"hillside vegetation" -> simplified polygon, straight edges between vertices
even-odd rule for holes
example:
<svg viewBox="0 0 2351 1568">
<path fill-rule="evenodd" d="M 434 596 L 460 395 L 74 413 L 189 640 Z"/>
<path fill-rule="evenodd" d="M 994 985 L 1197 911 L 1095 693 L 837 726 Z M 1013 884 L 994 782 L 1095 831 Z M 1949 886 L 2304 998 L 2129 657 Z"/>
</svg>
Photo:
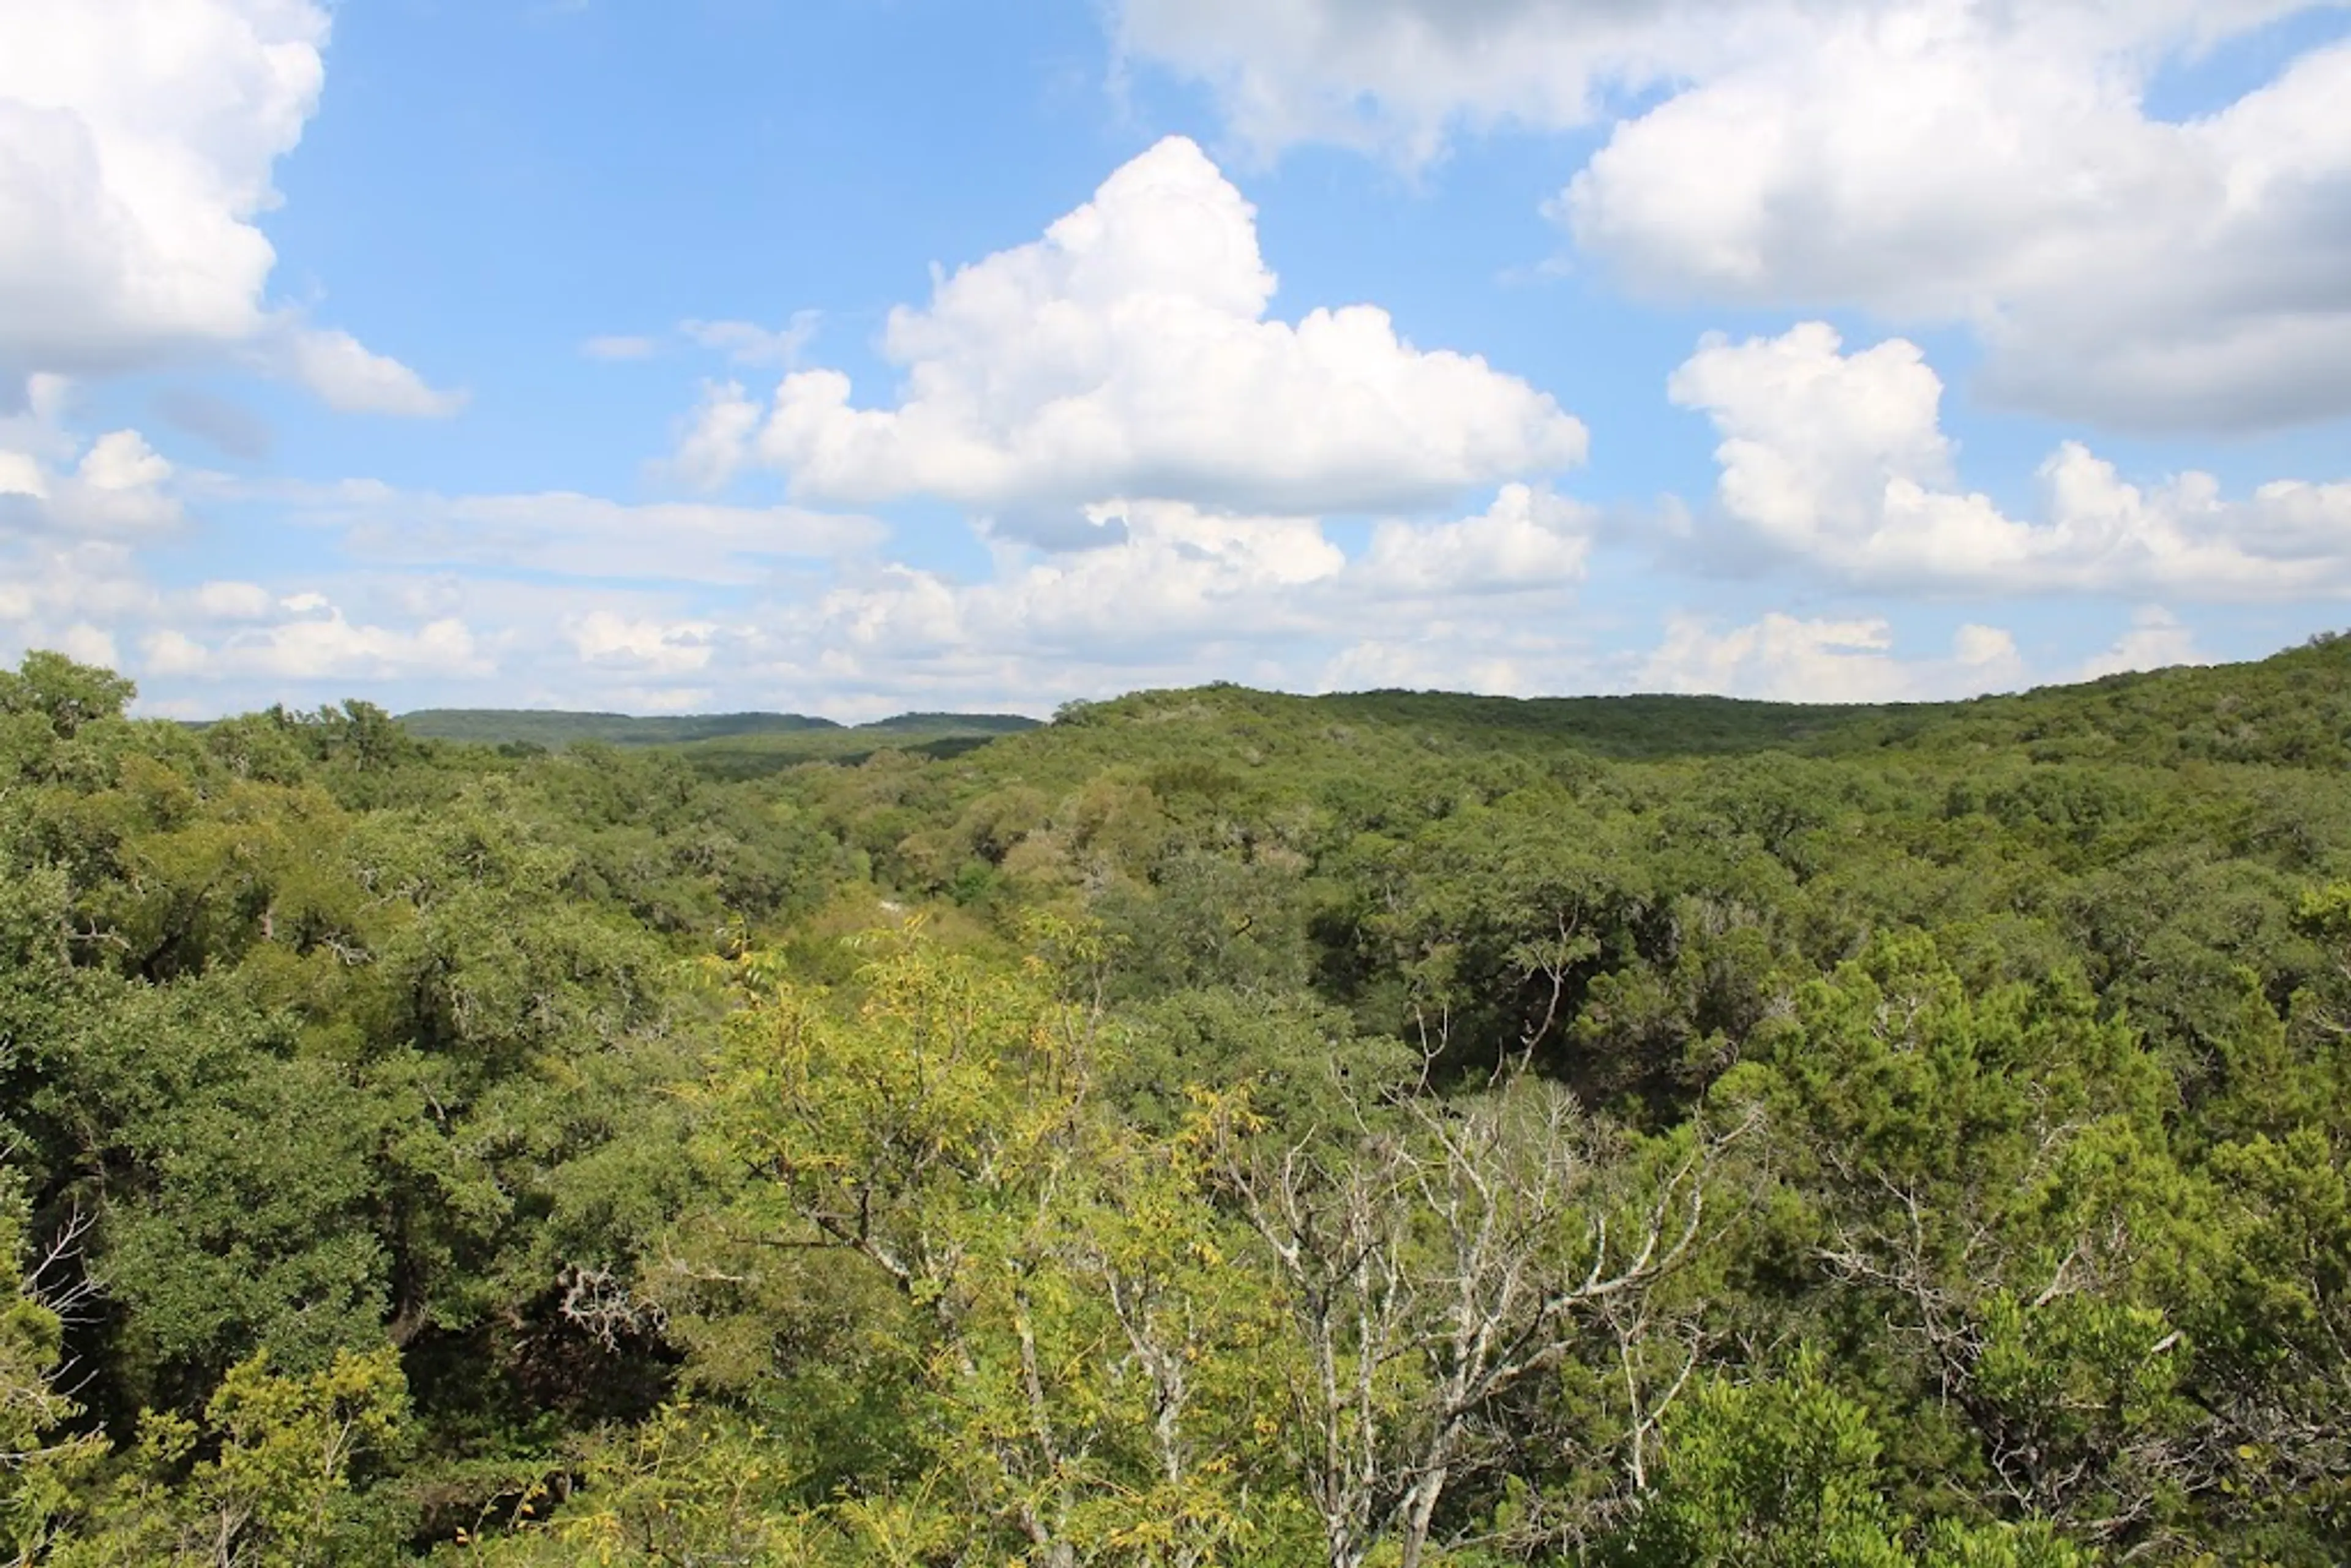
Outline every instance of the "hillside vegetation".
<svg viewBox="0 0 2351 1568">
<path fill-rule="evenodd" d="M 1067 706 L 1050 726 L 928 714 L 852 729 L 806 720 L 270 710 L 196 728 L 125 718 L 129 683 L 48 653 L 0 674 L 0 1561 L 36 1564 L 766 1564 L 1504 1565 L 2338 1563 L 2351 1545 L 2351 643 L 2325 640 L 2266 661 L 1938 706 L 1815 707 L 1673 697 L 1505 700 L 1395 692 L 1305 698 L 1218 686 Z"/>
<path fill-rule="evenodd" d="M 996 736 L 1035 727 L 1037 721 L 1019 716 L 913 712 L 855 727 L 802 715 L 761 712 L 659 716 L 538 709 L 424 709 L 399 716 L 399 724 L 413 735 L 430 739 L 558 749 L 580 741 L 620 746 L 652 746 L 784 736 L 804 743 L 817 737 L 860 736 L 869 749 L 879 736 L 909 736 L 920 738 Z"/>
<path fill-rule="evenodd" d="M 587 743 L 630 747 L 682 747 L 698 772 L 716 779 L 753 779 L 813 761 L 858 763 L 886 748 L 933 757 L 957 756 L 998 737 L 1037 727 L 1038 721 L 1021 716 L 912 712 L 855 727 L 800 715 L 764 713 L 651 717 L 553 710 L 436 709 L 401 715 L 398 722 L 408 733 L 425 738 L 494 746 L 514 757 Z"/>
</svg>

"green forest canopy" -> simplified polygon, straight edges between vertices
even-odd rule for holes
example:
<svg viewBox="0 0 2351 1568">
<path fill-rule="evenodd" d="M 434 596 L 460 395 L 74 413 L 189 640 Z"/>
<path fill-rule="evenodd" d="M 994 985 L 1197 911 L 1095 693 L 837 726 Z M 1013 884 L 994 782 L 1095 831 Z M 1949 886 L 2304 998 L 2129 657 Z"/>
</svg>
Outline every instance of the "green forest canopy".
<svg viewBox="0 0 2351 1568">
<path fill-rule="evenodd" d="M 129 682 L 40 653 L 0 682 L 0 1544 L 18 1564 L 1033 1564 L 2335 1563 L 2351 1552 L 2351 643 L 2325 639 L 2267 660 L 1947 705 L 1825 708 L 1673 697 L 1507 700 L 1389 692 L 1305 699 L 1218 686 L 1069 706 L 1047 727 L 925 714 L 900 723 L 529 733 L 444 714 L 478 741 L 435 739 L 364 703 L 183 726 L 126 718 Z"/>
</svg>

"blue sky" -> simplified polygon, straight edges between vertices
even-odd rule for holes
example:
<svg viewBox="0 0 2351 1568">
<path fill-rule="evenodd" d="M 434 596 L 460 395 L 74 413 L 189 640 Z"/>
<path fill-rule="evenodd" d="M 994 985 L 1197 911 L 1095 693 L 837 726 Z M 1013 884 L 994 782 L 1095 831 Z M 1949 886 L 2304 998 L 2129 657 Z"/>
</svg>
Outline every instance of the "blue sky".
<svg viewBox="0 0 2351 1568">
<path fill-rule="evenodd" d="M 1552 0 L 685 0 L 658 7 L 601 0 L 0 0 L 0 653 L 52 645 L 131 673 L 151 712 L 202 716 L 277 701 L 877 714 L 936 706 L 1049 710 L 1066 698 L 1220 677 L 1303 691 L 1394 685 L 1523 694 L 1672 688 L 1812 699 L 1941 697 L 2182 661 L 2253 657 L 2345 622 L 2351 538 L 2351 10 L 2273 0 L 1640 0 L 1600 8 Z"/>
</svg>

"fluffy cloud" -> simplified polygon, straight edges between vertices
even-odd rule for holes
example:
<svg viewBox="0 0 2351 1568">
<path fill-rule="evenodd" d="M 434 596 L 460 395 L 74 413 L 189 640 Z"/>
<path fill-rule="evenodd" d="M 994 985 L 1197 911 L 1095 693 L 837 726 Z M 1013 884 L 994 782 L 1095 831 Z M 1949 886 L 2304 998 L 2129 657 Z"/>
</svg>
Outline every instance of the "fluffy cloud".
<svg viewBox="0 0 2351 1568">
<path fill-rule="evenodd" d="M 1321 691 L 1403 690 L 1463 692 L 1494 695 L 1533 696 L 1590 687 L 1601 674 L 1588 649 L 1576 641 L 1548 632 L 1476 622 L 1437 620 L 1385 629 L 1378 635 L 1349 643 L 1328 659 L 1305 685 Z"/>
<path fill-rule="evenodd" d="M 928 308 L 893 310 L 881 345 L 905 382 L 896 407 L 858 408 L 846 375 L 821 368 L 789 374 L 763 411 L 733 387 L 716 388 L 682 444 L 679 465 L 714 482 L 752 459 L 785 471 L 797 497 L 862 505 L 921 494 L 987 512 L 1081 506 L 1114 497 L 1283 516 L 1422 510 L 1475 487 L 1562 469 L 1583 458 L 1585 431 L 1547 396 L 1472 356 L 1414 349 L 1374 306 L 1313 310 L 1294 324 L 1266 319 L 1276 281 L 1259 256 L 1252 208 L 1192 141 L 1171 137 L 1113 173 L 1090 202 L 1052 225 L 1041 240 L 992 256 L 940 281 Z"/>
<path fill-rule="evenodd" d="M 1015 648 L 1139 661 L 1206 638 L 1220 643 L 1259 642 L 1298 633 L 1307 591 L 1340 577 L 1347 559 L 1313 519 L 1231 517 L 1170 502 L 1131 504 L 1120 515 L 1127 537 L 1114 548 L 1029 559 L 1008 551 L 995 579 L 973 585 L 956 584 L 935 573 L 898 567 L 831 591 L 818 604 L 813 639 L 845 654 L 902 658 L 965 647 Z"/>
<path fill-rule="evenodd" d="M 707 667 L 712 658 L 716 624 L 706 620 L 668 623 L 651 618 L 634 619 L 601 608 L 573 620 L 566 626 L 566 636 L 583 662 L 602 667 L 661 676 L 688 673 Z"/>
<path fill-rule="evenodd" d="M 702 402 L 688 419 L 675 450 L 666 465 L 671 475 L 688 485 L 714 491 L 728 483 L 748 462 L 765 414 L 763 404 L 752 399 L 739 382 L 705 382 Z"/>
<path fill-rule="evenodd" d="M 1780 0 L 1629 0 L 1593 5 L 1531 0 L 1125 0 L 1117 10 L 1117 41 L 1127 57 L 1152 61 L 1212 85 L 1239 136 L 1263 152 L 1304 141 L 1336 141 L 1423 162 L 1437 154 L 1453 130 L 1511 123 L 1554 129 L 1583 124 L 1603 111 L 1614 93 L 1721 65 L 1793 9 Z"/>
<path fill-rule="evenodd" d="M 162 531 L 181 521 L 180 505 L 164 488 L 173 471 L 172 465 L 153 451 L 137 431 L 123 429 L 100 436 L 82 456 L 70 477 L 60 480 L 48 502 L 52 517 L 70 530 L 92 533 L 137 535 Z"/>
<path fill-rule="evenodd" d="M 467 401 L 462 392 L 434 391 L 413 371 L 396 361 L 371 351 L 349 333 L 337 330 L 297 329 L 285 336 L 282 355 L 291 374 L 338 412 L 375 413 L 408 417 L 439 417 L 455 413 Z"/>
<path fill-rule="evenodd" d="M 0 535 L 137 538 L 168 531 L 183 519 L 182 508 L 170 486 L 174 471 L 137 430 L 120 428 L 86 443 L 57 423 L 63 385 L 59 378 L 43 376 L 33 380 L 28 409 L 18 416 L 0 419 Z"/>
<path fill-rule="evenodd" d="M 407 629 L 350 622 L 341 609 L 318 593 L 304 593 L 279 601 L 280 617 L 266 624 L 244 627 L 205 643 L 175 627 L 158 630 L 142 639 L 143 670 L 165 677 L 199 678 L 261 677 L 279 681 L 333 679 L 385 680 L 419 676 L 460 677 L 486 675 L 494 667 L 486 651 L 465 622 L 449 616 Z"/>
<path fill-rule="evenodd" d="M 1805 620 L 1773 612 L 1750 624 L 1718 632 L 1704 620 L 1679 616 L 1670 620 L 1665 642 L 1642 665 L 1636 684 L 1647 690 L 1708 693 L 1795 702 L 1896 702 L 1976 695 L 2022 685 L 2027 671 L 2011 635 L 2002 629 L 1971 623 L 1959 629 L 1948 657 L 1906 661 L 1894 653 L 1894 631 L 1885 619 Z"/>
<path fill-rule="evenodd" d="M 1113 25 L 1123 56 L 1170 68 L 1210 85 L 1242 138 L 1265 152 L 1303 141 L 1338 141 L 1424 160 L 1439 153 L 1453 132 L 1510 124 L 1556 131 L 1605 120 L 1631 96 L 1654 89 L 1697 86 L 1762 59 L 1781 60 L 1846 24 L 1910 26 L 1917 16 L 1965 16 L 1989 27 L 2038 26 L 2073 50 L 2133 51 L 2169 45 L 2200 47 L 2312 6 L 2312 0 L 2033 0 L 1998 5 L 1958 0 L 1619 0 L 1595 5 L 1555 0 L 1119 0 Z"/>
<path fill-rule="evenodd" d="M 960 584 L 937 574 L 893 566 L 841 583 L 802 610 L 779 613 L 745 635 L 745 653 L 784 680 L 825 685 L 846 695 L 908 689 L 966 690 L 990 703 L 1024 691 L 1095 695 L 1144 685 L 1198 680 L 1209 672 L 1289 687 L 1412 684 L 1516 692 L 1562 678 L 1558 639 L 1519 630 L 1564 622 L 1583 574 L 1589 519 L 1583 510 L 1540 490 L 1511 484 L 1480 514 L 1440 522 L 1384 522 L 1352 557 L 1311 517 L 1227 515 L 1170 501 L 1117 503 L 1087 509 L 1114 540 L 1081 552 L 1000 546 L 990 579 Z"/>
<path fill-rule="evenodd" d="M 1708 413 L 1720 433 L 1719 501 L 1729 520 L 1768 546 L 1854 584 L 1909 589 L 2158 593 L 2205 599 L 2302 598 L 2351 591 L 2351 483 L 2270 482 L 2244 499 L 2227 499 L 2211 476 L 2188 471 L 2152 487 L 2133 485 L 2082 444 L 2067 442 L 2040 469 L 2046 517 L 2034 522 L 2008 517 L 1988 497 L 1957 488 L 1950 444 L 1938 427 L 1941 382 L 1915 345 L 1896 338 L 1849 356 L 1830 327 L 1808 322 L 1776 339 L 1708 340 L 1668 383 L 1675 402 Z"/>
<path fill-rule="evenodd" d="M 1523 591 L 1558 587 L 1582 579 L 1590 544 L 1590 513 L 1573 502 L 1520 483 L 1505 486 L 1487 513 L 1453 522 L 1426 525 L 1390 521 L 1379 524 L 1356 574 L 1365 591 L 1386 597 L 1448 596 Z"/>
<path fill-rule="evenodd" d="M 1120 542 L 1095 550 L 1042 555 L 1005 551 L 993 580 L 954 586 L 933 574 L 896 570 L 872 585 L 838 588 L 820 603 L 824 625 L 846 646 L 937 647 L 962 643 L 1073 651 L 1097 662 L 1144 659 L 1202 642 L 1231 645 L 1341 636 L 1383 606 L 1389 612 L 1455 604 L 1494 594 L 1557 595 L 1579 583 L 1588 544 L 1582 510 L 1541 492 L 1513 484 L 1482 514 L 1446 523 L 1382 523 L 1364 554 L 1351 559 L 1314 518 L 1230 516 L 1171 502 L 1130 503 L 1095 510 L 1122 527 Z"/>
<path fill-rule="evenodd" d="M 2308 49 L 2268 85 L 2203 118 L 2171 124 L 2147 110 L 2147 88 L 2163 64 L 2304 9 L 2308 0 L 1639 0 L 1590 6 L 1541 0 L 1125 0 L 1120 33 L 1130 51 L 1215 83 L 1238 130 L 1260 145 L 1322 138 L 1426 158 L 1454 127 L 1506 120 L 1553 129 L 1614 120 L 1608 141 L 1562 193 L 1556 208 L 1583 251 L 1642 292 L 1796 308 L 1865 307 L 1894 320 L 1970 324 L 1988 347 L 1987 391 L 2046 413 L 2147 428 L 2253 428 L 2351 413 L 2351 45 Z"/>
<path fill-rule="evenodd" d="M 51 647 L 89 662 L 115 664 L 118 653 L 116 630 L 154 614 L 160 599 L 124 546 L 117 541 L 34 537 L 12 539 L 0 530 L 0 656 L 11 656 L 31 647 Z"/>
<path fill-rule="evenodd" d="M 2146 74 L 2126 53 L 2054 18 L 2005 25 L 1987 20 L 1987 8 L 1941 5 L 1840 23 L 1801 51 L 1730 72 L 1623 126 L 1567 190 L 1562 210 L 1580 245 L 1642 289 L 1769 304 L 1861 304 L 1894 319 L 1973 323 L 1990 351 L 1986 392 L 2049 413 L 2147 428 L 2246 428 L 2351 413 L 2351 125 L 2340 110 L 2351 89 L 2351 46 L 2315 50 L 2294 61 L 2277 80 L 2210 117 L 2178 125 L 2150 119 L 2141 103 Z"/>
<path fill-rule="evenodd" d="M 2188 664 L 2206 664 L 2211 662 L 2198 646 L 2193 632 L 2163 605 L 2142 606 L 2134 615 L 2132 626 L 2110 647 L 2086 660 L 2073 677 L 2089 681 L 2109 674 Z"/>
<path fill-rule="evenodd" d="M 1896 632 L 1884 617 L 1802 619 L 1773 612 L 1749 624 L 1720 628 L 1702 617 L 1670 616 L 1663 643 L 1639 664 L 1632 683 L 1640 689 L 1712 694 L 1794 702 L 1896 702 L 1946 700 L 2014 690 L 2045 680 L 2085 681 L 2110 674 L 2208 662 L 2189 629 L 2164 607 L 2149 604 L 2134 612 L 2130 627 L 2110 645 L 2075 666 L 2047 672 L 2031 670 L 2010 632 L 1972 622 L 1956 630 L 1947 655 L 1905 658 L 1896 652 Z"/>
<path fill-rule="evenodd" d="M 1345 548 L 1318 518 L 1228 514 L 1158 501 L 1099 504 L 1083 514 L 1113 541 L 1081 552 L 997 541 L 990 571 L 974 582 L 855 554 L 807 574 L 739 581 L 719 543 L 692 541 L 662 510 L 571 497 L 430 498 L 356 484 L 322 496 L 296 490 L 277 498 L 312 526 L 343 527 L 350 553 L 365 558 L 371 518 L 419 519 L 402 560 L 292 584 L 221 577 L 183 589 L 157 587 L 120 544 L 48 546 L 41 570 L 0 571 L 0 644 L 95 647 L 109 635 L 156 702 L 189 715 L 277 700 L 309 703 L 365 690 L 383 700 L 447 701 L 445 682 L 496 682 L 498 703 L 674 710 L 717 700 L 864 716 L 915 706 L 1047 708 L 1062 697 L 1228 676 L 1289 687 L 1406 684 L 1520 692 L 1556 687 L 1573 678 L 1563 638 L 1585 570 L 1591 518 L 1583 508 L 1529 486 L 1503 486 L 1485 509 L 1454 518 L 1377 523 Z M 675 563 L 700 551 L 718 566 L 719 595 L 678 572 Z M 486 572 L 431 542 L 443 527 L 474 541 Z M 495 516 L 511 507 L 519 543 L 452 518 Z M 684 507 L 741 521 L 752 544 L 769 544 L 758 511 Z M 580 570 L 647 578 L 638 586 L 600 580 L 583 605 Z M 574 516 L 625 531 L 625 538 L 582 540 Z M 515 562 L 563 569 L 517 575 Z"/>
<path fill-rule="evenodd" d="M 499 679 L 504 702 L 570 704 L 623 701 L 645 709 L 688 706 L 715 688 L 678 683 L 712 664 L 740 630 L 692 603 L 756 586 L 804 598 L 815 576 L 811 558 L 867 555 L 882 535 L 878 525 L 858 517 L 688 503 L 632 506 L 575 494 L 437 497 L 360 480 L 328 486 L 178 473 L 130 430 L 83 443 L 54 427 L 49 406 L 0 424 L 0 451 L 19 461 L 0 465 L 0 659 L 41 645 L 116 664 L 153 688 L 155 710 L 194 714 L 280 700 L 322 701 L 358 687 L 427 697 L 434 682 Z M 181 588 L 158 580 L 134 548 L 179 515 L 183 494 L 205 514 L 236 508 L 279 528 L 336 529 L 350 567 L 292 585 L 221 577 Z M 596 581 L 593 609 L 580 604 L 583 579 Z"/>
<path fill-rule="evenodd" d="M 402 413 L 447 413 L 452 400 L 340 332 L 314 329 L 265 298 L 275 254 L 255 220 L 276 202 L 271 166 L 296 144 L 322 89 L 326 11 L 307 0 L 0 0 L 0 378 L 46 372 L 90 375 L 141 369 L 197 354 L 232 352 L 308 383 L 336 406 Z"/>
</svg>

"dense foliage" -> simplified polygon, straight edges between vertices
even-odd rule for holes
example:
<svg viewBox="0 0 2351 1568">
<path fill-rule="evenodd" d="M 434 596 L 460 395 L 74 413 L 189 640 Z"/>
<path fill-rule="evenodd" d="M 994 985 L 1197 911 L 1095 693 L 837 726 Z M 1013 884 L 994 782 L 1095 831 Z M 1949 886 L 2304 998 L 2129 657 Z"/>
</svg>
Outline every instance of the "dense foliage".
<svg viewBox="0 0 2351 1568">
<path fill-rule="evenodd" d="M 2323 642 L 2266 662 L 1926 708 L 1813 709 L 1664 697 L 1526 704 L 1395 692 L 1306 700 L 1221 686 L 1071 706 L 1040 730 L 784 766 L 789 754 L 430 741 L 364 704 L 184 727 L 125 718 L 127 682 L 47 653 L 0 674 L 0 1560 L 23 1564 L 2329 1564 L 2351 1555 L 2351 643 Z"/>
<path fill-rule="evenodd" d="M 799 715 L 760 712 L 651 717 L 559 710 L 434 709 L 401 715 L 402 728 L 426 738 L 497 746 L 513 756 L 587 743 L 625 747 L 684 747 L 698 770 L 716 776 L 745 777 L 815 760 L 862 762 L 882 748 L 911 750 L 932 756 L 956 756 L 994 737 L 1036 727 L 1037 721 L 1020 716 L 912 712 L 852 727 Z"/>
</svg>

